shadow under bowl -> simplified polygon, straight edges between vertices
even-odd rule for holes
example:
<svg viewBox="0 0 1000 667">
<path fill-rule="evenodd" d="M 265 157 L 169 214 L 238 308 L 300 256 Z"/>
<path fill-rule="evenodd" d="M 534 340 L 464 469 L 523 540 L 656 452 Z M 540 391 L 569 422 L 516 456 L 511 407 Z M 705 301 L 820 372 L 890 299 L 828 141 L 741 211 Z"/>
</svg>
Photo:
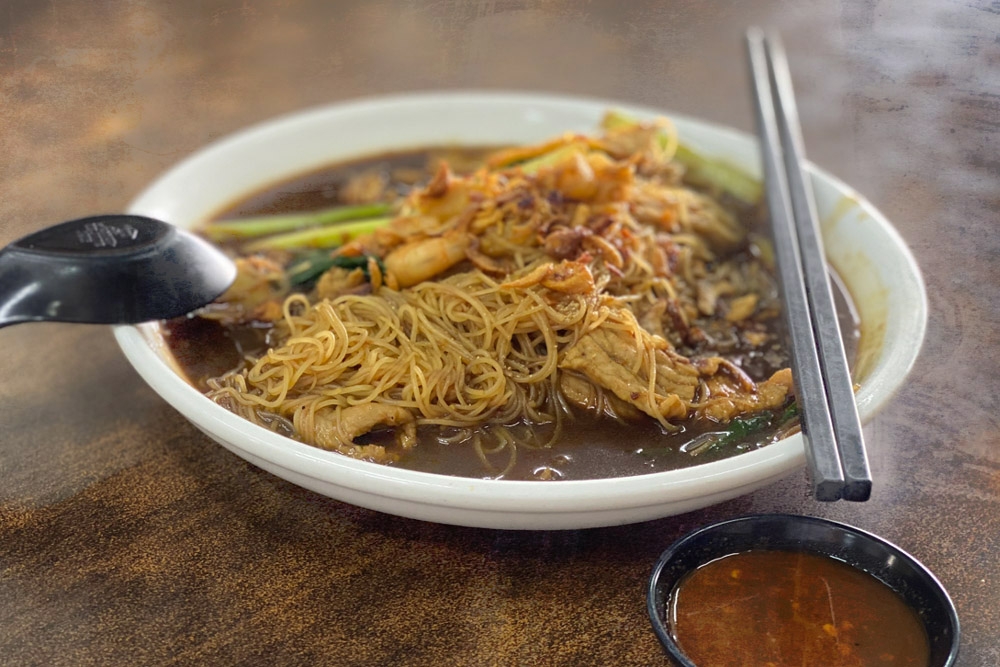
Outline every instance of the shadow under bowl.
<svg viewBox="0 0 1000 667">
<path fill-rule="evenodd" d="M 888 541 L 851 526 L 815 517 L 775 514 L 742 517 L 713 524 L 691 533 L 676 542 L 662 554 L 655 567 L 648 586 L 647 608 L 654 630 L 666 652 L 676 663 L 685 667 L 696 667 L 671 636 L 667 617 L 670 598 L 676 586 L 685 576 L 703 565 L 722 557 L 752 550 L 775 550 L 804 552 L 833 558 L 871 575 L 897 593 L 917 614 L 925 627 L 930 644 L 930 667 L 950 667 L 956 663 L 960 640 L 959 619 L 949 595 L 934 575 L 912 556 Z"/>
</svg>

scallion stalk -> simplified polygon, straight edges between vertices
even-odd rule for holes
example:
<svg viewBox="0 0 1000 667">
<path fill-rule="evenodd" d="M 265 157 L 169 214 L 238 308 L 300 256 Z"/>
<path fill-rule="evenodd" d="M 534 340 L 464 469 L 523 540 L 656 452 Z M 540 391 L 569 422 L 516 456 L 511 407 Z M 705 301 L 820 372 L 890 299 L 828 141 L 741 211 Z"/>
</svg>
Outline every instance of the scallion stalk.
<svg viewBox="0 0 1000 667">
<path fill-rule="evenodd" d="M 581 142 L 565 145 L 526 161 L 517 165 L 524 173 L 529 174 L 537 173 L 540 169 L 557 164 L 571 155 L 582 150 L 586 150 L 587 146 Z"/>
<path fill-rule="evenodd" d="M 264 237 L 244 245 L 243 250 L 247 252 L 256 252 L 265 250 L 307 248 L 331 248 L 341 245 L 354 238 L 371 232 L 391 221 L 393 217 L 381 217 L 358 220 L 320 227 L 313 227 L 287 233 Z"/>
<path fill-rule="evenodd" d="M 213 222 L 206 226 L 202 231 L 207 238 L 216 241 L 255 238 L 283 233 L 310 227 L 317 227 L 369 218 L 379 218 L 391 213 L 393 209 L 392 204 L 384 203 L 347 205 L 306 212 L 258 216 Z"/>
<path fill-rule="evenodd" d="M 699 153 L 683 143 L 679 143 L 673 157 L 686 168 L 686 178 L 695 185 L 714 186 L 748 204 L 754 204 L 759 201 L 762 191 L 761 183 L 741 168 L 721 158 L 711 158 Z M 638 124 L 637 120 L 617 111 L 607 113 L 603 121 L 603 127 L 607 129 L 618 129 Z M 669 140 L 664 133 L 660 138 L 664 148 Z"/>
</svg>

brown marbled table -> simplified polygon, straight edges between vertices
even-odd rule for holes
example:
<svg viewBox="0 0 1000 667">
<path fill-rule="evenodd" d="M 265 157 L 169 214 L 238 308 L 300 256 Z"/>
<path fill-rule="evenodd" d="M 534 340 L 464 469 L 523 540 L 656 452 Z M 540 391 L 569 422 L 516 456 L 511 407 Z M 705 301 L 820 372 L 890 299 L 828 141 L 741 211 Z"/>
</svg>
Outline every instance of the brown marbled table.
<svg viewBox="0 0 1000 667">
<path fill-rule="evenodd" d="M 509 532 L 434 525 L 355 508 L 300 489 L 242 462 L 198 432 L 147 388 L 120 354 L 107 328 L 45 324 L 0 329 L 0 665 L 177 664 L 647 665 L 665 662 L 645 616 L 644 586 L 657 555 L 676 537 L 709 521 L 752 512 L 788 511 L 833 518 L 876 532 L 908 549 L 936 573 L 953 595 L 964 627 L 961 666 L 1000 665 L 1000 224 L 1000 5 L 989 0 L 793 2 L 412 0 L 204 2 L 9 0 L 0 4 L 0 244 L 58 220 L 123 208 L 157 173 L 212 139 L 283 112 L 366 94 L 461 87 L 522 89 L 584 94 L 658 106 L 745 129 L 753 127 L 740 35 L 752 23 L 778 27 L 790 49 L 810 158 L 862 191 L 895 223 L 924 270 L 931 310 L 927 341 L 909 383 L 866 429 L 877 487 L 867 504 L 812 502 L 804 472 L 749 496 L 693 513 L 632 526 L 564 532 Z"/>
</svg>

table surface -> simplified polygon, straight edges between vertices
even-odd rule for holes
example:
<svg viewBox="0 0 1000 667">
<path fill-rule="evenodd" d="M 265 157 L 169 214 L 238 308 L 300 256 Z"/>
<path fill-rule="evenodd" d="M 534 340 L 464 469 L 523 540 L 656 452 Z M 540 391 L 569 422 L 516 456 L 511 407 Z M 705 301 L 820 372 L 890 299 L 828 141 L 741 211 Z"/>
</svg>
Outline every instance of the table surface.
<svg viewBox="0 0 1000 667">
<path fill-rule="evenodd" d="M 156 396 L 127 364 L 106 327 L 32 323 L 0 331 L 0 665 L 152 664 L 583 664 L 647 665 L 665 662 L 645 615 L 645 585 L 658 554 L 683 533 L 718 519 L 757 512 L 795 512 L 841 520 L 880 534 L 907 549 L 933 570 L 952 594 L 964 628 L 960 665 L 1000 665 L 1000 347 L 1000 237 L 996 225 L 1000 202 L 1000 7 L 995 1 L 871 0 L 832 2 L 606 2 L 474 0 L 201 2 L 12 0 L 0 7 L 0 243 L 61 220 L 122 209 L 157 174 L 206 143 L 249 124 L 305 107 L 371 94 L 449 88 L 518 89 L 583 94 L 651 105 L 750 130 L 753 124 L 741 32 L 750 23 L 778 28 L 790 51 L 810 159 L 859 189 L 892 220 L 918 260 L 927 284 L 931 315 L 923 351 L 905 388 L 866 428 L 876 486 L 870 502 L 822 504 L 810 500 L 805 472 L 710 509 L 631 526 L 559 532 L 514 532 L 435 525 L 360 509 L 307 492 L 246 463 L 210 441 Z"/>
</svg>

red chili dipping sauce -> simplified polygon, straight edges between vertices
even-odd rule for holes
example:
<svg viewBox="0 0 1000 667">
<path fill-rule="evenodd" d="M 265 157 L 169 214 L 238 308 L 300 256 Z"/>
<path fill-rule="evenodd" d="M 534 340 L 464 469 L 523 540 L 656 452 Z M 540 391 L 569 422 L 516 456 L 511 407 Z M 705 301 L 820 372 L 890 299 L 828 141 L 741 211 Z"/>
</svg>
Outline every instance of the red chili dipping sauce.
<svg viewBox="0 0 1000 667">
<path fill-rule="evenodd" d="M 819 666 L 825 667 L 902 666 L 928 667 L 930 652 L 926 630 L 916 613 L 893 590 L 871 576 L 833 558 L 799 552 L 755 550 L 723 557 L 704 565 L 682 579 L 670 596 L 668 622 L 673 639 L 698 667 L 746 666 L 750 667 Z"/>
</svg>

